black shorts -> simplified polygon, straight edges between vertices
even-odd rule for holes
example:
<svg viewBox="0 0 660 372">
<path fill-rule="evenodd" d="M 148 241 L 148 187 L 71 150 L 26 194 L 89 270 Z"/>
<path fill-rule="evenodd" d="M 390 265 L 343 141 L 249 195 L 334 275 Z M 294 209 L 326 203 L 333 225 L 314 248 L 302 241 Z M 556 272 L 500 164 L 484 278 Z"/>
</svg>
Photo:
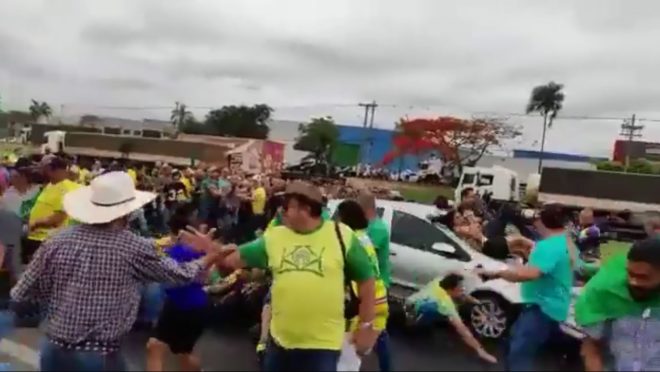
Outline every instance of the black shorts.
<svg viewBox="0 0 660 372">
<path fill-rule="evenodd" d="M 166 300 L 156 326 L 154 337 L 160 341 L 168 345 L 172 353 L 177 354 L 188 354 L 192 352 L 197 341 L 201 336 L 207 323 L 208 307 L 197 308 L 193 309 L 179 309 L 171 300 Z"/>
</svg>

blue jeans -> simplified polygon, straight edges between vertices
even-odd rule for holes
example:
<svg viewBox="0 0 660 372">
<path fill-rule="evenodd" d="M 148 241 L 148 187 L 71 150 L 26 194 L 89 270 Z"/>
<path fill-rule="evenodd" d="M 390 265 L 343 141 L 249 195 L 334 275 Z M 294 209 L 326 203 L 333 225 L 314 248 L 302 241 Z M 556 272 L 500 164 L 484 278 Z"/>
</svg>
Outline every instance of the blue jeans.
<svg viewBox="0 0 660 372">
<path fill-rule="evenodd" d="M 340 354 L 339 350 L 301 349 L 285 349 L 271 341 L 267 347 L 264 363 L 264 371 L 301 371 L 324 372 L 333 372 L 337 371 L 337 366 Z"/>
<path fill-rule="evenodd" d="M 543 313 L 538 305 L 530 305 L 523 310 L 513 326 L 509 342 L 509 349 L 507 355 L 508 371 L 530 371 L 534 370 L 534 359 L 538 352 L 552 336 L 558 335 L 559 329 L 559 323 Z"/>
<path fill-rule="evenodd" d="M 377 353 L 380 371 L 383 372 L 387 372 L 392 371 L 392 364 L 391 349 L 389 337 L 387 330 L 384 330 L 379 336 L 375 345 L 375 352 Z"/>
<path fill-rule="evenodd" d="M 40 361 L 40 371 L 47 371 L 127 371 L 127 366 L 119 351 L 112 353 L 104 354 L 100 352 L 70 350 L 59 347 L 45 339 L 41 346 Z"/>
<path fill-rule="evenodd" d="M 142 291 L 142 295 L 139 318 L 139 321 L 154 324 L 158 318 L 164 302 L 164 292 L 161 285 L 158 283 L 151 283 L 144 286 Z"/>
</svg>

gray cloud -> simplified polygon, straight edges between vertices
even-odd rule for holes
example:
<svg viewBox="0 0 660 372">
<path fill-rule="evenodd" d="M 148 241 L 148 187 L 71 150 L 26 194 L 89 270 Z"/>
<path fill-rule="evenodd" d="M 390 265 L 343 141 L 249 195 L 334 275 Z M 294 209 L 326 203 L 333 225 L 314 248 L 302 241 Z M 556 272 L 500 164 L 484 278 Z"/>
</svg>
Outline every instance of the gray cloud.
<svg viewBox="0 0 660 372">
<path fill-rule="evenodd" d="M 41 0 L 9 0 L 0 14 L 0 90 L 4 102 L 20 109 L 34 95 L 53 103 L 54 108 L 63 103 L 70 110 L 91 111 L 100 106 L 166 106 L 179 99 L 191 106 L 214 106 L 231 103 L 267 102 L 277 108 L 276 115 L 281 119 L 304 120 L 310 116 L 331 115 L 341 122 L 360 123 L 362 109 L 345 105 L 374 98 L 385 105 L 378 109 L 376 125 L 389 128 L 401 116 L 459 115 L 468 117 L 475 111 L 522 112 L 532 87 L 552 80 L 566 84 L 565 115 L 628 116 L 635 112 L 646 117 L 660 117 L 660 75 L 656 74 L 660 53 L 653 45 L 660 34 L 660 24 L 655 22 L 660 6 L 655 0 L 561 0 L 550 3 L 519 0 L 448 2 L 433 0 L 323 0 L 317 1 L 293 0 L 191 1 L 65 0 L 55 3 Z M 617 122 L 559 120 L 549 135 L 549 149 L 606 153 L 617 132 Z M 530 146 L 541 133 L 538 118 L 511 117 L 511 121 L 526 126 L 522 146 Z M 168 110 L 154 111 L 101 112 L 130 117 L 168 117 Z M 660 128 L 649 123 L 646 132 L 648 140 L 660 139 Z M 589 140 L 574 133 L 583 130 Z"/>
<path fill-rule="evenodd" d="M 100 88 L 118 90 L 148 90 L 156 87 L 156 85 L 148 81 L 142 79 L 136 78 L 120 78 L 117 77 L 113 78 L 105 78 L 93 79 L 89 82 L 96 85 Z"/>
</svg>

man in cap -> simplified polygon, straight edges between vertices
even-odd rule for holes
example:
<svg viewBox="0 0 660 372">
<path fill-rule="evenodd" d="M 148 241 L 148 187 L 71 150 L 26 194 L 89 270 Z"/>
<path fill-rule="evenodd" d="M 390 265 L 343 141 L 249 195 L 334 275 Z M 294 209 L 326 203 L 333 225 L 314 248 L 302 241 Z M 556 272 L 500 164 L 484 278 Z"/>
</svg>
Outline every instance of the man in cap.
<svg viewBox="0 0 660 372">
<path fill-rule="evenodd" d="M 158 254 L 153 243 L 132 233 L 127 227 L 129 214 L 156 198 L 152 193 L 137 191 L 129 175 L 124 172 L 111 172 L 95 178 L 90 185 L 67 193 L 62 203 L 64 212 L 81 223 L 50 236 L 41 246 L 23 275 L 11 292 L 11 299 L 18 304 L 31 300 L 44 304 L 48 310 L 45 334 L 48 341 L 43 343 L 41 353 L 41 370 L 94 371 L 106 371 L 127 370 L 119 350 L 121 339 L 130 331 L 136 318 L 140 301 L 140 290 L 144 284 L 156 281 L 180 286 L 194 281 L 219 258 L 221 253 L 205 251 L 202 258 L 181 264 Z"/>
<path fill-rule="evenodd" d="M 378 335 L 373 326 L 375 315 L 375 285 L 373 268 L 368 255 L 353 231 L 345 225 L 322 219 L 322 196 L 318 188 L 303 182 L 294 182 L 286 188 L 283 206 L 285 225 L 269 228 L 260 238 L 241 246 L 222 263 L 231 270 L 248 266 L 272 270 L 273 279 L 271 294 L 272 318 L 270 324 L 271 343 L 267 347 L 265 365 L 267 371 L 297 370 L 320 371 L 336 371 L 345 332 L 345 290 L 348 279 L 357 282 L 359 302 L 358 324 L 353 339 L 357 352 L 363 355 L 371 349 Z M 193 233 L 185 235 L 191 244 L 202 246 L 213 244 L 208 237 Z"/>
</svg>

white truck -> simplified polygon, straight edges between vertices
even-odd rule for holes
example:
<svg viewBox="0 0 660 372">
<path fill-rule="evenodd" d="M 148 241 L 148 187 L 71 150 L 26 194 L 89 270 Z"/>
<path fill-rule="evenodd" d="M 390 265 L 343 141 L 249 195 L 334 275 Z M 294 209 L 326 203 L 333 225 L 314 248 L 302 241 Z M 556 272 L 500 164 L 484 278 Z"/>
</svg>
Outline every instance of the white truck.
<svg viewBox="0 0 660 372">
<path fill-rule="evenodd" d="M 484 167 L 465 167 L 455 190 L 455 200 L 460 200 L 461 191 L 467 188 L 471 188 L 481 195 L 490 194 L 492 200 L 503 201 L 509 201 L 520 202 L 524 197 L 526 192 L 532 189 L 538 189 L 540 181 L 540 174 L 530 174 L 525 183 L 522 183 L 517 173 L 507 168 L 496 165 L 490 168 Z"/>
<path fill-rule="evenodd" d="M 65 151 L 65 145 L 66 131 L 48 131 L 44 133 L 44 141 L 41 147 L 41 153 L 44 154 L 48 152 L 55 153 L 61 152 Z"/>
</svg>

